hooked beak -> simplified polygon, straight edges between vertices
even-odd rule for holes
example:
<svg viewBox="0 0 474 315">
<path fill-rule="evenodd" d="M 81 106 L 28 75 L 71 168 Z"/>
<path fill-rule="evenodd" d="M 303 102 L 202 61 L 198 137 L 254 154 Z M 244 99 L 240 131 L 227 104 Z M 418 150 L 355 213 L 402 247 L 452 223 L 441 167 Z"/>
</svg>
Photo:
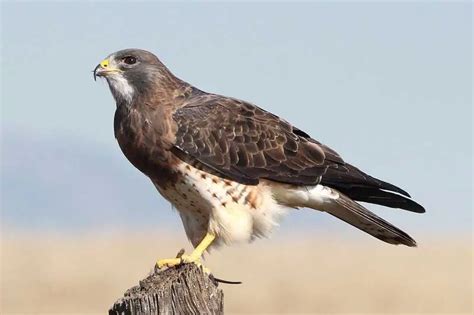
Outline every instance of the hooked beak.
<svg viewBox="0 0 474 315">
<path fill-rule="evenodd" d="M 110 59 L 105 59 L 98 64 L 93 71 L 93 75 L 95 82 L 98 76 L 99 77 L 103 77 L 109 75 L 107 74 L 123 72 L 119 69 L 111 66 L 109 60 Z"/>
</svg>

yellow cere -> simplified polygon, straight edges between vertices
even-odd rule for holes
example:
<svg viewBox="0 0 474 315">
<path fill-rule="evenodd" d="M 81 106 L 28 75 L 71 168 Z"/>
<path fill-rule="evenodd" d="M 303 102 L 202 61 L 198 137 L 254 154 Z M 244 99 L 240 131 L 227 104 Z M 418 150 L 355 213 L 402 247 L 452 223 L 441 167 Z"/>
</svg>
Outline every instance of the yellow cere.
<svg viewBox="0 0 474 315">
<path fill-rule="evenodd" d="M 103 68 L 107 68 L 109 64 L 109 60 L 107 59 L 104 60 L 100 62 L 100 66 Z"/>
</svg>

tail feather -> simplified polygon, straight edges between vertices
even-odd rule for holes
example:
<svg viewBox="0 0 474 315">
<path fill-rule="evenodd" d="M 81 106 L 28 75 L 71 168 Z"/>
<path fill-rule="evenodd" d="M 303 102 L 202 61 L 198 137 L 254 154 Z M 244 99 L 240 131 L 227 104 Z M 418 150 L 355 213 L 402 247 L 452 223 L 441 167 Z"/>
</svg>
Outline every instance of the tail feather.
<svg viewBox="0 0 474 315">
<path fill-rule="evenodd" d="M 272 192 L 274 197 L 280 204 L 292 207 L 307 207 L 318 210 L 324 211 L 385 242 L 393 244 L 401 244 L 412 247 L 416 246 L 416 242 L 406 233 L 376 215 L 343 193 L 333 188 L 324 185 L 308 186 L 291 186 L 274 183 L 272 186 Z"/>
<path fill-rule="evenodd" d="M 324 206 L 324 211 L 332 215 L 377 238 L 385 242 L 398 245 L 401 244 L 412 247 L 416 247 L 416 242 L 406 233 L 376 215 L 343 194 L 339 193 L 339 197 L 332 200 Z"/>
</svg>

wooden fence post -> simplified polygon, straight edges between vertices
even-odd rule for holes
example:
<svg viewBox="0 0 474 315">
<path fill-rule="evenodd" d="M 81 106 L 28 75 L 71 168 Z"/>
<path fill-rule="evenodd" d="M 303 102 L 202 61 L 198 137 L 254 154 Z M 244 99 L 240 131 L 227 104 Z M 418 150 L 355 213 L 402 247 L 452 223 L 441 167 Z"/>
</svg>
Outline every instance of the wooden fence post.
<svg viewBox="0 0 474 315">
<path fill-rule="evenodd" d="M 140 281 L 138 286 L 132 287 L 125 292 L 124 296 L 116 301 L 109 311 L 109 315 L 176 314 L 223 314 L 223 291 L 218 288 L 218 283 L 210 276 L 204 273 L 199 267 L 194 264 L 186 264 L 167 269 L 163 271 L 156 271 L 151 275 Z"/>
</svg>

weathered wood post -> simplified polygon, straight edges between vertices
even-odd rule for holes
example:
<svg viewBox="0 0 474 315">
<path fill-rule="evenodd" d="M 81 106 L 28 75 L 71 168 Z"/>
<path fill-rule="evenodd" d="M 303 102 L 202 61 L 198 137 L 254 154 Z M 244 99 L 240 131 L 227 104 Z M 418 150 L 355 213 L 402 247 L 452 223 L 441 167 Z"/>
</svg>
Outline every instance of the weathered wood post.
<svg viewBox="0 0 474 315">
<path fill-rule="evenodd" d="M 199 267 L 194 264 L 185 264 L 162 271 L 156 271 L 152 274 L 139 282 L 139 285 L 131 288 L 126 291 L 123 297 L 117 300 L 109 311 L 109 315 L 180 314 L 223 314 L 223 291 L 218 288 L 218 282 L 213 277 L 206 274 Z"/>
</svg>

